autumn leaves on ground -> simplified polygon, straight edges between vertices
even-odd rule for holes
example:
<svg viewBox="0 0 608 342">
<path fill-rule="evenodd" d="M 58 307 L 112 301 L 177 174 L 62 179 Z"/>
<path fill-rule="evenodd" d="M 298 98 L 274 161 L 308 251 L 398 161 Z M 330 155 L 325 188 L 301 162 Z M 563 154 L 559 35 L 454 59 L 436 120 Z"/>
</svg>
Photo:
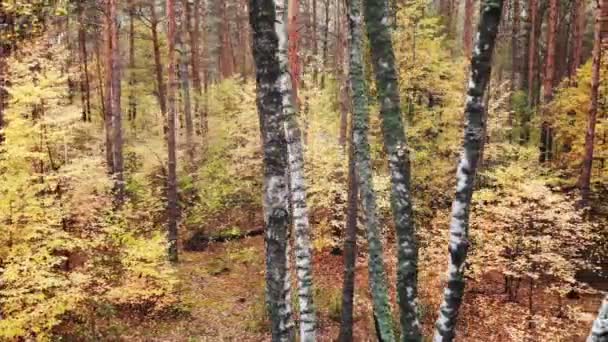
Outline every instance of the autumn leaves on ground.
<svg viewBox="0 0 608 342">
<path fill-rule="evenodd" d="M 608 142 L 607 6 L 604 1 L 470 0 L 411 1 L 333 0 L 131 0 L 33 1 L 0 1 L 0 341 L 396 341 L 582 341 L 607 342 L 608 301 L 600 306 L 608 287 Z"/>
</svg>

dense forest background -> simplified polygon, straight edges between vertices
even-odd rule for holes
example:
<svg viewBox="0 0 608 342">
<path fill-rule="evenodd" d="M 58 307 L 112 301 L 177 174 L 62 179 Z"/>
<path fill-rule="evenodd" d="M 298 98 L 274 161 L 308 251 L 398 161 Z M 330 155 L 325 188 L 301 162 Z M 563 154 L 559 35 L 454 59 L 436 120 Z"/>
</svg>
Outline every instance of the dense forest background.
<svg viewBox="0 0 608 342">
<path fill-rule="evenodd" d="M 608 301 L 597 316 L 608 281 L 608 3 L 604 0 L 250 0 L 5 0 L 0 2 L 0 340 L 13 341 L 316 341 L 421 341 L 434 335 L 436 341 L 582 341 L 593 331 L 588 341 L 608 341 Z"/>
</svg>

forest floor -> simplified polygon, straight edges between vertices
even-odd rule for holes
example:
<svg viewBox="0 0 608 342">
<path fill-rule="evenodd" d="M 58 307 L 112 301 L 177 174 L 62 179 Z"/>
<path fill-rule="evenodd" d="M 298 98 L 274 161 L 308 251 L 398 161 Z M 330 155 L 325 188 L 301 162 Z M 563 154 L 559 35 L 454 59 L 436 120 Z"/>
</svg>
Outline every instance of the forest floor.
<svg viewBox="0 0 608 342">
<path fill-rule="evenodd" d="M 203 252 L 183 252 L 177 270 L 180 283 L 180 294 L 185 314 L 170 318 L 153 318 L 127 319 L 119 323 L 123 326 L 120 341 L 269 341 L 268 326 L 264 303 L 264 249 L 263 236 L 255 236 L 226 242 L 210 243 Z M 599 300 L 596 296 L 582 296 L 576 299 L 564 299 L 563 305 L 567 304 L 576 307 L 576 317 L 560 317 L 557 313 L 558 300 L 538 286 L 533 296 L 536 315 L 548 318 L 537 322 L 534 328 L 525 320 L 528 313 L 528 295 L 526 284 L 522 284 L 518 301 L 508 301 L 503 291 L 502 275 L 496 274 L 487 274 L 480 280 L 469 280 L 458 327 L 459 341 L 543 341 L 540 334 L 535 338 L 523 338 L 521 330 L 543 328 L 570 331 L 561 341 L 582 341 L 595 314 Z M 315 286 L 315 301 L 318 317 L 318 341 L 334 341 L 339 331 L 343 263 L 341 255 L 325 250 L 315 254 L 314 266 Z M 367 288 L 367 263 L 362 252 L 357 262 L 356 274 L 355 315 L 355 341 L 375 341 L 370 298 Z M 435 281 L 428 281 L 428 275 L 421 279 L 420 290 L 420 306 L 425 335 L 431 334 L 436 311 L 443 285 L 439 280 L 443 264 L 438 266 L 438 272 L 429 276 Z M 395 266 L 393 257 L 386 257 L 390 285 L 395 283 Z M 389 246 L 386 250 L 386 255 L 395 255 Z M 395 288 L 391 286 L 391 296 L 395 301 Z"/>
</svg>

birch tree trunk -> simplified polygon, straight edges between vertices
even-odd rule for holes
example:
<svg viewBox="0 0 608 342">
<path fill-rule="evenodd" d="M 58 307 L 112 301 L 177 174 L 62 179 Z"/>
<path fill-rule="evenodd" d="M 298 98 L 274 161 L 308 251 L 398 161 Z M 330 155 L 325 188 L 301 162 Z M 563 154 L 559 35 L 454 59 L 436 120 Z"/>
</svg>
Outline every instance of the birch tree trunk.
<svg viewBox="0 0 608 342">
<path fill-rule="evenodd" d="M 397 288 L 398 302 L 401 314 L 402 341 L 421 341 L 421 336 L 417 310 L 417 267 L 418 251 L 415 233 L 410 186 L 410 166 L 409 153 L 401 114 L 398 79 L 395 67 L 395 60 L 391 36 L 390 18 L 386 1 L 376 1 L 366 0 L 365 5 L 365 15 L 368 37 L 370 44 L 375 77 L 377 86 L 385 147 L 388 155 L 391 180 L 391 205 L 397 238 L 398 265 L 397 270 Z"/>
<path fill-rule="evenodd" d="M 589 198 L 594 150 L 595 130 L 597 117 L 600 79 L 600 69 L 602 56 L 601 39 L 601 8 L 598 6 L 596 10 L 594 32 L 594 42 L 592 60 L 592 67 L 591 86 L 590 103 L 585 140 L 585 144 L 582 170 L 579 181 L 583 204 L 587 202 Z"/>
<path fill-rule="evenodd" d="M 295 249 L 300 317 L 300 338 L 302 342 L 315 341 L 315 327 L 316 321 L 313 300 L 312 260 L 312 250 L 310 238 L 310 228 L 306 198 L 306 187 L 304 175 L 304 164 L 301 134 L 297 120 L 292 89 L 292 80 L 289 69 L 288 12 L 288 0 L 274 0 L 276 11 L 275 29 L 278 37 L 278 56 L 280 67 L 280 88 L 282 99 L 282 108 L 289 160 L 290 184 L 290 195 L 293 214 L 293 224 L 295 228 Z"/>
<path fill-rule="evenodd" d="M 457 170 L 456 180 L 457 182 L 455 198 L 453 202 L 450 227 L 449 252 L 447 283 L 435 327 L 434 342 L 454 341 L 456 323 L 465 288 L 464 275 L 465 261 L 469 244 L 468 237 L 469 219 L 472 195 L 479 157 L 484 138 L 484 112 L 483 99 L 491 73 L 491 61 L 502 10 L 502 0 L 483 0 L 480 20 L 477 31 L 475 47 L 471 61 L 469 85 L 465 113 L 465 124 L 463 150 Z"/>
<path fill-rule="evenodd" d="M 177 88 L 175 47 L 176 41 L 176 27 L 175 0 L 167 0 L 166 4 L 167 22 L 168 60 L 168 66 L 167 70 L 168 74 L 167 109 L 167 139 L 168 157 L 167 202 L 168 246 L 168 258 L 170 262 L 178 262 L 178 250 L 177 246 L 178 234 L 178 229 L 177 222 L 179 213 L 177 192 L 176 157 L 176 94 Z"/>
<path fill-rule="evenodd" d="M 587 339 L 587 342 L 608 342 L 608 295 L 606 295 L 603 300 L 597 317 L 593 324 L 590 334 Z"/>
<path fill-rule="evenodd" d="M 289 227 L 288 173 L 289 171 L 288 154 L 282 106 L 281 82 L 281 71 L 279 60 L 278 38 L 275 30 L 276 14 L 273 0 L 250 0 L 250 23 L 253 33 L 253 54 L 256 67 L 257 105 L 260 118 L 264 155 L 264 197 L 266 240 L 266 298 L 271 327 L 272 341 L 295 341 L 291 313 L 285 297 L 285 280 L 287 276 L 287 239 Z"/>
<path fill-rule="evenodd" d="M 368 255 L 369 283 L 378 336 L 380 341 L 394 341 L 393 325 L 386 282 L 386 274 L 383 261 L 383 250 L 376 210 L 376 198 L 373 187 L 372 170 L 370 155 L 370 146 L 368 141 L 369 125 L 369 117 L 363 58 L 363 29 L 362 0 L 350 0 L 349 5 L 349 29 L 350 47 L 349 52 L 351 93 L 353 105 L 353 139 L 358 186 L 363 205 L 365 216 L 365 222 L 368 244 Z"/>
</svg>

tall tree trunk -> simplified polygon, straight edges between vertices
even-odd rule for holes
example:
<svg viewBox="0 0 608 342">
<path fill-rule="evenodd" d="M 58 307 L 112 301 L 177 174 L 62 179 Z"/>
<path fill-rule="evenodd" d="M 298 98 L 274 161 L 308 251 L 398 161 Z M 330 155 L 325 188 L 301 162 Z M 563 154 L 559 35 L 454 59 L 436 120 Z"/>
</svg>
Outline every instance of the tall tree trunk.
<svg viewBox="0 0 608 342">
<path fill-rule="evenodd" d="M 105 58 L 105 87 L 106 91 L 104 100 L 105 104 L 105 113 L 104 117 L 105 123 L 106 153 L 106 159 L 108 171 L 109 174 L 113 174 L 115 165 L 114 162 L 113 134 L 113 118 L 112 95 L 112 79 L 113 75 L 112 70 L 113 32 L 112 34 L 114 20 L 111 16 L 111 0 L 105 0 L 106 19 L 105 26 L 105 41 L 106 45 Z"/>
<path fill-rule="evenodd" d="M 188 32 L 189 33 L 191 54 L 190 59 L 192 71 L 192 83 L 194 91 L 194 117 L 199 123 L 196 130 L 197 134 L 201 136 L 202 119 L 200 102 L 202 98 L 202 88 L 200 64 L 201 56 L 199 46 L 200 35 L 201 15 L 199 15 L 200 9 L 200 4 L 201 0 L 194 0 L 193 7 L 189 0 L 184 0 L 185 4 L 186 23 Z"/>
<path fill-rule="evenodd" d="M 475 5 L 474 0 L 465 0 L 465 9 L 463 29 L 463 44 L 464 54 L 466 58 L 470 58 L 472 50 L 473 39 L 472 34 L 473 29 L 474 9 Z"/>
<path fill-rule="evenodd" d="M 317 84 L 317 80 L 318 68 L 317 64 L 318 51 L 317 28 L 317 0 L 312 0 L 312 49 L 313 61 L 312 59 L 313 65 L 313 80 L 314 84 Z"/>
<path fill-rule="evenodd" d="M 421 341 L 420 324 L 417 313 L 417 271 L 418 249 L 415 234 L 412 205 L 412 196 L 410 190 L 410 180 L 411 174 L 408 148 L 401 114 L 398 77 L 395 67 L 395 60 L 391 36 L 389 15 L 386 1 L 377 1 L 365 0 L 365 19 L 370 46 L 378 95 L 384 140 L 384 145 L 388 155 L 391 180 L 391 205 L 398 243 L 397 289 L 398 301 L 401 312 L 401 321 L 402 341 Z"/>
<path fill-rule="evenodd" d="M 290 0 L 289 3 L 289 54 L 289 62 L 292 80 L 293 97 L 294 97 L 296 108 L 299 108 L 298 87 L 300 83 L 299 44 L 299 34 L 298 30 L 299 12 L 300 3 L 299 0 Z"/>
<path fill-rule="evenodd" d="M 569 73 L 571 77 L 575 76 L 578 68 L 580 67 L 582 54 L 583 41 L 585 25 L 585 10 L 586 0 L 574 0 L 571 11 L 572 15 L 571 14 L 572 40 L 572 50 Z"/>
<path fill-rule="evenodd" d="M 349 342 L 353 340 L 353 313 L 355 286 L 355 274 L 357 254 L 357 243 L 358 199 L 358 191 L 356 169 L 355 150 L 353 138 L 353 126 L 351 123 L 351 133 L 349 141 L 348 198 L 346 221 L 346 229 L 344 243 L 344 266 L 341 319 L 340 330 L 338 342 Z"/>
<path fill-rule="evenodd" d="M 279 62 L 278 37 L 275 31 L 276 14 L 273 0 L 250 0 L 250 23 L 253 33 L 253 54 L 256 66 L 257 104 L 260 120 L 260 128 L 263 137 L 264 161 L 264 198 L 266 233 L 266 283 L 267 305 L 271 326 L 272 341 L 295 341 L 291 312 L 285 299 L 285 280 L 287 276 L 287 239 L 289 227 L 289 203 L 288 178 L 289 166 L 282 105 L 282 96 L 279 82 L 281 78 L 281 70 Z"/>
<path fill-rule="evenodd" d="M 519 58 L 519 42 L 520 16 L 521 12 L 519 4 L 519 0 L 512 0 L 512 8 L 513 20 L 512 25 L 511 48 L 511 91 L 514 92 L 519 89 L 520 85 L 519 84 L 520 67 Z"/>
<path fill-rule="evenodd" d="M 532 108 L 534 105 L 535 92 L 536 84 L 536 65 L 538 54 L 537 48 L 538 32 L 536 28 L 538 20 L 538 0 L 529 0 L 530 22 L 530 26 L 529 43 L 528 45 L 529 49 L 528 76 L 528 102 Z"/>
<path fill-rule="evenodd" d="M 386 282 L 386 277 L 381 236 L 377 214 L 376 197 L 373 186 L 370 147 L 368 140 L 369 128 L 368 98 L 363 59 L 363 29 L 362 0 L 350 0 L 349 5 L 349 25 L 350 45 L 349 49 L 351 93 L 353 105 L 353 136 L 358 184 L 364 210 L 368 244 L 368 253 L 369 283 L 375 320 L 377 324 L 377 332 L 381 341 L 395 341 L 393 325 Z"/>
<path fill-rule="evenodd" d="M 484 124 L 483 119 L 485 109 L 483 105 L 484 94 L 491 75 L 491 61 L 502 10 L 502 0 L 484 0 L 482 4 L 481 15 L 477 31 L 477 38 L 474 52 L 471 61 L 469 86 L 465 114 L 464 149 L 457 170 L 456 181 L 457 179 L 456 194 L 452 206 L 450 229 L 448 273 L 448 279 L 435 327 L 434 342 L 454 341 L 456 323 L 465 288 L 464 274 L 465 268 L 465 261 L 469 244 L 468 235 L 470 208 L 480 151 L 483 141 Z"/>
<path fill-rule="evenodd" d="M 4 113 L 7 100 L 7 94 L 5 89 L 5 85 L 7 76 L 7 65 L 6 60 L 9 54 L 10 43 L 6 42 L 0 42 L 0 145 L 3 144 L 5 139 L 3 131 L 4 127 Z M 4 9 L 4 2 L 0 1 L 0 25 L 8 25 L 9 18 Z"/>
<path fill-rule="evenodd" d="M 168 238 L 168 257 L 171 262 L 178 262 L 178 248 L 177 244 L 178 236 L 178 227 L 177 223 L 179 214 L 177 188 L 177 181 L 176 168 L 177 164 L 176 155 L 176 95 L 178 84 L 176 77 L 176 59 L 175 55 L 176 35 L 176 27 L 175 0 L 166 0 L 167 26 L 168 56 L 168 66 L 167 70 L 168 74 L 167 109 L 167 139 L 168 157 L 167 202 Z"/>
<path fill-rule="evenodd" d="M 558 0 L 549 0 L 549 10 L 547 30 L 547 46 L 545 76 L 543 80 L 543 101 L 545 106 L 553 99 L 553 90 L 555 79 L 555 70 L 556 40 L 558 13 Z M 541 125 L 540 146 L 540 162 L 550 161 L 552 158 L 552 134 L 552 128 L 548 118 L 549 112 L 546 108 L 543 111 L 543 120 Z"/>
<path fill-rule="evenodd" d="M 111 49 L 109 66 L 111 74 L 111 85 L 110 89 L 111 107 L 113 122 L 113 148 L 114 176 L 116 183 L 115 188 L 117 205 L 120 206 L 124 201 L 124 193 L 125 189 L 124 178 L 123 143 L 122 130 L 121 97 L 121 73 L 119 43 L 119 28 L 117 12 L 117 0 L 109 0 L 110 6 L 109 18 L 111 27 Z"/>
<path fill-rule="evenodd" d="M 161 60 L 160 43 L 158 33 L 158 26 L 160 22 L 157 12 L 156 5 L 156 0 L 153 0 L 150 6 L 151 16 L 151 29 L 153 49 L 157 88 L 159 105 L 163 116 L 166 118 L 167 114 L 167 92 L 164 80 L 163 68 Z M 163 130 L 166 131 L 166 126 Z"/>
<path fill-rule="evenodd" d="M 336 24 L 343 27 L 341 33 L 338 37 L 338 44 L 337 51 L 340 55 L 339 64 L 336 69 L 339 74 L 337 78 L 339 81 L 339 100 L 341 116 L 340 119 L 339 144 L 345 152 L 346 146 L 348 123 L 348 114 L 351 110 L 350 106 L 351 102 L 350 99 L 348 79 L 349 73 L 349 69 L 348 62 L 346 58 L 348 54 L 348 44 L 347 40 L 348 28 L 348 24 L 347 20 L 348 14 L 348 10 L 345 4 L 342 8 L 337 18 Z"/>
<path fill-rule="evenodd" d="M 186 129 L 186 142 L 188 155 L 190 160 L 193 161 L 194 155 L 194 149 L 193 140 L 194 128 L 192 114 L 192 110 L 190 90 L 189 66 L 190 62 L 188 58 L 188 53 L 186 45 L 183 40 L 187 33 L 187 29 L 186 24 L 188 20 L 186 15 L 185 22 L 181 23 L 178 32 L 178 37 L 176 38 L 178 49 L 180 53 L 179 60 L 179 68 L 178 72 L 181 86 L 184 111 L 184 118 Z M 187 0 L 186 0 L 182 7 L 186 8 L 189 6 Z"/>
<path fill-rule="evenodd" d="M 594 30 L 594 41 L 592 61 L 591 91 L 590 98 L 590 104 L 587 125 L 587 129 L 585 137 L 585 145 L 582 170 L 579 180 L 579 184 L 583 201 L 585 204 L 589 199 L 592 171 L 592 167 L 594 151 L 594 147 L 596 120 L 598 109 L 599 88 L 600 80 L 600 69 L 602 56 L 601 37 L 601 7 L 596 8 L 596 14 Z"/>
<path fill-rule="evenodd" d="M 83 5 L 79 5 L 79 15 L 78 38 L 80 55 L 81 77 L 80 83 L 81 87 L 82 111 L 82 121 L 86 122 L 91 120 L 90 91 L 88 64 L 88 56 L 86 44 L 86 33 L 85 10 Z"/>
<path fill-rule="evenodd" d="M 134 121 L 137 115 L 137 102 L 135 92 L 136 79 L 135 72 L 135 27 L 134 23 L 135 15 L 135 6 L 132 1 L 129 5 L 129 89 L 129 100 L 128 119 Z"/>
<path fill-rule="evenodd" d="M 322 58 L 323 64 L 323 71 L 321 75 L 321 88 L 325 88 L 325 77 L 327 72 L 328 62 L 329 37 L 329 29 L 330 21 L 329 4 L 330 4 L 329 0 L 324 0 L 325 8 L 325 23 L 323 45 L 323 54 Z"/>
<path fill-rule="evenodd" d="M 99 96 L 102 118 L 105 121 L 107 111 L 106 110 L 106 98 L 104 92 L 104 75 L 102 70 L 101 61 L 101 56 L 100 39 L 96 39 L 95 46 L 96 68 L 98 83 Z"/>
<path fill-rule="evenodd" d="M 592 328 L 586 342 L 608 342 L 608 295 L 606 295 L 603 300 L 597 317 L 594 322 Z"/>
<path fill-rule="evenodd" d="M 310 228 L 306 198 L 306 187 L 304 173 L 304 160 L 301 133 L 297 120 L 292 89 L 292 79 L 289 71 L 288 38 L 288 24 L 289 20 L 288 9 L 289 0 L 275 0 L 276 15 L 275 28 L 278 38 L 278 58 L 280 65 L 280 89 L 282 96 L 282 109 L 285 122 L 285 134 L 289 159 L 290 185 L 290 193 L 293 216 L 292 220 L 295 228 L 295 249 L 300 317 L 300 341 L 313 342 L 316 338 L 316 321 L 313 300 L 312 262 L 312 248 L 310 238 Z"/>
</svg>

